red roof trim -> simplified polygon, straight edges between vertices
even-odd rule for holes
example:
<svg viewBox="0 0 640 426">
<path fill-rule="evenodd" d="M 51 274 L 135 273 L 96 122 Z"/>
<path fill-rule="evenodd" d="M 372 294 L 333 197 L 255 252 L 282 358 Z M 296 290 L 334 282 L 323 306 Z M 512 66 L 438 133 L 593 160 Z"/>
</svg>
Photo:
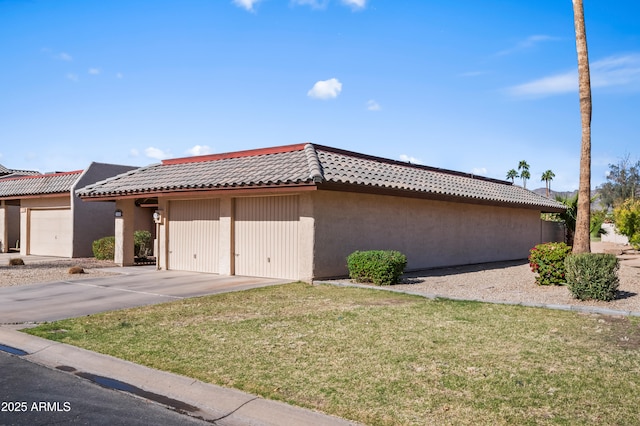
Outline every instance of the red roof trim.
<svg viewBox="0 0 640 426">
<path fill-rule="evenodd" d="M 307 143 L 298 144 L 281 146 L 232 152 L 216 154 L 171 159 L 163 160 L 162 165 L 169 165 L 189 163 L 199 162 L 214 161 L 226 159 L 248 157 L 297 151 L 301 151 Z"/>
<path fill-rule="evenodd" d="M 62 172 L 54 173 L 23 176 L 5 178 L 0 180 L 6 181 L 13 180 L 30 179 L 34 179 L 60 176 L 76 174 L 80 174 L 85 170 L 76 170 L 78 171 Z"/>
</svg>

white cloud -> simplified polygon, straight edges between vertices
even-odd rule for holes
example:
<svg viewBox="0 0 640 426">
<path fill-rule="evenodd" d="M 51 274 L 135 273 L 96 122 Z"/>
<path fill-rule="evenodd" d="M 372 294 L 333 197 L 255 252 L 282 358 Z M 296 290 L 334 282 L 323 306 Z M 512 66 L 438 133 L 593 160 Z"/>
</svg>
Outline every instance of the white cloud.
<svg viewBox="0 0 640 426">
<path fill-rule="evenodd" d="M 138 150 L 134 148 L 130 150 L 130 156 L 134 157 L 138 157 L 140 154 Z"/>
<path fill-rule="evenodd" d="M 211 153 L 212 151 L 210 147 L 206 145 L 202 146 L 203 145 L 196 145 L 186 151 L 186 153 L 192 156 L 206 155 Z"/>
<path fill-rule="evenodd" d="M 101 73 L 101 70 L 98 68 L 90 68 L 88 71 L 89 74 L 93 75 L 97 75 Z"/>
<path fill-rule="evenodd" d="M 328 0 L 291 0 L 291 4 L 298 5 L 309 6 L 313 9 L 325 9 L 328 3 Z"/>
<path fill-rule="evenodd" d="M 73 73 L 67 73 L 66 77 L 70 80 L 75 82 L 76 81 L 80 80 L 79 79 L 78 75 Z"/>
<path fill-rule="evenodd" d="M 153 159 L 162 160 L 170 157 L 173 155 L 168 151 L 164 151 L 158 148 L 153 147 L 149 147 L 144 150 L 146 156 Z"/>
<path fill-rule="evenodd" d="M 369 100 L 367 103 L 367 110 L 372 111 L 379 111 L 381 110 L 381 106 L 374 100 Z"/>
<path fill-rule="evenodd" d="M 409 156 L 405 154 L 401 154 L 399 157 L 401 161 L 409 162 L 415 164 L 422 164 L 422 162 L 421 160 L 411 156 Z"/>
<path fill-rule="evenodd" d="M 513 47 L 496 53 L 497 56 L 502 56 L 507 55 L 518 52 L 524 50 L 530 49 L 543 42 L 560 40 L 560 38 L 550 36 L 546 35 L 533 35 L 518 43 Z"/>
<path fill-rule="evenodd" d="M 124 76 L 121 72 L 117 72 L 119 73 L 116 73 L 116 78 L 120 79 L 124 78 Z"/>
<path fill-rule="evenodd" d="M 341 92 L 342 88 L 342 84 L 335 78 L 328 79 L 330 80 L 319 81 L 315 83 L 312 89 L 308 91 L 307 95 L 312 98 L 319 99 L 323 99 L 323 100 L 336 98 Z"/>
<path fill-rule="evenodd" d="M 72 61 L 73 59 L 70 55 L 64 52 L 62 52 L 56 56 L 59 59 L 66 61 Z"/>
<path fill-rule="evenodd" d="M 233 0 L 233 4 L 240 7 L 245 9 L 246 10 L 251 12 L 255 11 L 254 6 L 262 0 Z"/>
<path fill-rule="evenodd" d="M 354 10 L 360 10 L 365 8 L 366 6 L 367 0 L 342 0 L 343 4 L 350 7 Z"/>
<path fill-rule="evenodd" d="M 590 68 L 592 89 L 623 86 L 627 88 L 640 89 L 640 54 L 622 55 L 612 56 L 591 63 Z M 576 69 L 536 80 L 506 89 L 510 95 L 518 97 L 542 97 L 574 92 L 578 90 L 577 64 Z"/>
<path fill-rule="evenodd" d="M 474 175 L 486 175 L 487 173 L 487 169 L 483 167 L 479 167 L 481 168 L 473 168 L 471 172 Z"/>
</svg>

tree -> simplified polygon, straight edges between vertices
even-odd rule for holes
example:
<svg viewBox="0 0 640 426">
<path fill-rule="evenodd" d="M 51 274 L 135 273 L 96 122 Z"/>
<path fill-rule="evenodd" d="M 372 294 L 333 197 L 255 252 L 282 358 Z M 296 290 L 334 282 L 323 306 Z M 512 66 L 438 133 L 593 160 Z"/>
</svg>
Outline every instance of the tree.
<svg viewBox="0 0 640 426">
<path fill-rule="evenodd" d="M 515 169 L 511 169 L 507 172 L 506 179 L 511 179 L 513 185 L 515 178 L 518 178 L 519 176 L 516 170 Z"/>
<path fill-rule="evenodd" d="M 574 23 L 576 36 L 576 46 L 578 65 L 579 95 L 580 104 L 582 136 L 581 141 L 580 170 L 576 227 L 573 249 L 574 254 L 590 252 L 590 231 L 591 153 L 591 127 L 592 105 L 589 64 L 583 4 L 582 0 L 573 0 Z"/>
<path fill-rule="evenodd" d="M 607 181 L 599 187 L 600 199 L 607 208 L 616 207 L 628 199 L 634 199 L 637 195 L 638 188 L 640 188 L 640 160 L 632 165 L 628 154 L 625 157 L 619 160 L 618 164 L 609 164 L 609 172 L 607 176 Z"/>
<path fill-rule="evenodd" d="M 628 199 L 615 209 L 614 210 L 614 216 L 616 229 L 623 235 L 627 236 L 629 238 L 629 242 L 636 248 L 640 245 L 640 200 Z"/>
<path fill-rule="evenodd" d="M 530 177 L 529 167 L 530 167 L 526 161 L 525 160 L 521 160 L 518 166 L 518 170 L 521 171 L 520 174 L 520 178 L 522 179 L 523 183 L 523 187 L 526 188 L 526 182 Z"/>
<path fill-rule="evenodd" d="M 566 206 L 566 210 L 563 212 L 558 214 L 559 219 L 565 224 L 566 230 L 566 241 L 567 245 L 572 246 L 574 245 L 574 239 L 576 227 L 576 219 L 578 204 L 578 194 L 577 194 L 570 198 L 557 195 L 555 200 L 562 203 Z"/>
<path fill-rule="evenodd" d="M 550 182 L 555 176 L 555 174 L 550 170 L 546 170 L 542 175 L 541 180 L 546 182 L 546 193 L 547 199 L 550 195 Z"/>
</svg>

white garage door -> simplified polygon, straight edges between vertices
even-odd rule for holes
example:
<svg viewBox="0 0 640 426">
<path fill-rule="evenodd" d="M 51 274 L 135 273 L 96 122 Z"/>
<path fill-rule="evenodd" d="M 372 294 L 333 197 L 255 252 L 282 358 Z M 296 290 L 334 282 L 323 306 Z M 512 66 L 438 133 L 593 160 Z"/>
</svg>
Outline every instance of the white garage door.
<svg viewBox="0 0 640 426">
<path fill-rule="evenodd" d="M 59 209 L 31 209 L 29 215 L 29 254 L 48 256 L 72 257 L 72 226 L 73 224 L 71 210 L 67 208 Z"/>
<path fill-rule="evenodd" d="M 201 272 L 217 273 L 219 262 L 218 250 L 219 216 L 219 199 L 204 199 L 202 200 L 170 201 L 169 208 L 168 239 L 168 269 Z"/>
<path fill-rule="evenodd" d="M 280 196 L 274 197 L 236 198 L 235 221 L 235 275 L 241 275 L 277 278 L 298 279 L 298 226 L 299 222 L 298 201 L 298 196 Z"/>
</svg>

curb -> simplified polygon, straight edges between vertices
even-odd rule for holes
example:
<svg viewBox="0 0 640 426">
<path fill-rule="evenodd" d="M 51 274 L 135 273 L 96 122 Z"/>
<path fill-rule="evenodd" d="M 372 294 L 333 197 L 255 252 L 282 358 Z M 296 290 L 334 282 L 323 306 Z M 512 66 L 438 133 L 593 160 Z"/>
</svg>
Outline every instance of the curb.
<svg viewBox="0 0 640 426">
<path fill-rule="evenodd" d="M 12 353 L 11 349 L 18 349 L 13 354 L 31 362 L 53 369 L 89 379 L 101 385 L 130 393 L 153 401 L 173 410 L 220 425 L 258 425 L 263 426 L 292 425 L 345 426 L 359 424 L 336 417 L 276 401 L 266 399 L 234 389 L 221 387 L 183 376 L 154 369 L 116 358 L 57 342 L 51 341 L 0 326 L 0 343 L 7 346 L 7 352 Z M 104 382 L 115 383 L 117 386 L 105 386 Z"/>
</svg>

